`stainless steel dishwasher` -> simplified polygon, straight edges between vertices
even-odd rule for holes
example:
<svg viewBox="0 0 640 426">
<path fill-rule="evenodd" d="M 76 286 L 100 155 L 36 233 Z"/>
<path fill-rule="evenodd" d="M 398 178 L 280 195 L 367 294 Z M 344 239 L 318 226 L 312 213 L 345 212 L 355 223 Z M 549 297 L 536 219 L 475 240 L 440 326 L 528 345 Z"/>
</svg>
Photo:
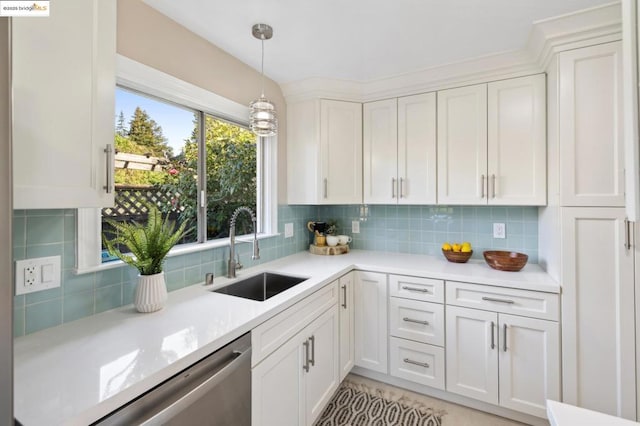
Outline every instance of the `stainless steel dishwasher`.
<svg viewBox="0 0 640 426">
<path fill-rule="evenodd" d="M 129 425 L 222 426 L 251 426 L 251 342 L 249 332 L 173 377 L 162 383 L 96 423 L 96 425 Z"/>
</svg>

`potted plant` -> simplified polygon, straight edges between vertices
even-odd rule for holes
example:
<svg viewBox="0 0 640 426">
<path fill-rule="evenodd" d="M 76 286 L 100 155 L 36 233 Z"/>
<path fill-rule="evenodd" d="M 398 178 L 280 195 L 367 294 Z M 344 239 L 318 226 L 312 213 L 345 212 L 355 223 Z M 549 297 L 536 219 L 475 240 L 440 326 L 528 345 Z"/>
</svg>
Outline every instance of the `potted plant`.
<svg viewBox="0 0 640 426">
<path fill-rule="evenodd" d="M 138 269 L 139 273 L 134 299 L 134 305 L 139 312 L 153 312 L 163 308 L 167 299 L 167 292 L 163 268 L 163 264 L 166 256 L 170 250 L 186 233 L 186 222 L 182 223 L 176 230 L 176 223 L 168 220 L 168 216 L 163 218 L 156 205 L 148 204 L 148 218 L 145 224 L 134 222 L 119 222 L 108 219 L 107 222 L 113 227 L 113 231 L 106 231 L 114 235 L 110 240 L 103 233 L 103 241 L 109 253 L 117 257 L 126 263 Z M 126 245 L 132 253 L 122 253 L 118 245 Z"/>
</svg>

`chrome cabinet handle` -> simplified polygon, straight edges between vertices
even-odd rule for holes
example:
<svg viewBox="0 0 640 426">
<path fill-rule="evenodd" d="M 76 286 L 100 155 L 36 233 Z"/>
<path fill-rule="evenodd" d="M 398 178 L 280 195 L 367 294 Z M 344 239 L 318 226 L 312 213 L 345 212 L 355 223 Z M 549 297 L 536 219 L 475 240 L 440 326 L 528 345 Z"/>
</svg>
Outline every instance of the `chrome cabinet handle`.
<svg viewBox="0 0 640 426">
<path fill-rule="evenodd" d="M 396 187 L 396 179 L 394 178 L 392 178 L 392 198 L 396 198 L 396 191 L 395 193 Z"/>
<path fill-rule="evenodd" d="M 303 370 L 304 370 L 307 372 L 309 372 L 309 361 L 310 363 L 309 356 L 309 343 L 308 339 L 303 342 L 303 345 L 305 349 L 305 362 L 303 366 Z"/>
<path fill-rule="evenodd" d="M 496 175 L 494 174 L 492 174 L 492 198 L 495 198 L 496 196 Z"/>
<path fill-rule="evenodd" d="M 482 300 L 485 301 L 497 302 L 499 303 L 514 304 L 515 302 L 515 301 L 507 299 L 502 299 L 487 297 L 482 297 Z"/>
<path fill-rule="evenodd" d="M 402 288 L 403 290 L 421 292 L 426 293 L 430 293 L 430 290 L 421 288 L 418 288 L 406 286 L 402 286 Z"/>
<path fill-rule="evenodd" d="M 111 144 L 107 144 L 104 150 L 102 151 L 106 153 L 106 183 L 103 187 L 107 194 L 113 193 L 113 174 L 115 165 L 113 155 L 114 152 Z"/>
<path fill-rule="evenodd" d="M 401 177 L 399 181 L 400 185 L 399 192 L 399 197 L 402 198 L 404 197 L 404 179 L 402 178 Z"/>
<path fill-rule="evenodd" d="M 484 198 L 485 196 L 485 176 L 483 173 L 481 176 L 481 198 Z"/>
<path fill-rule="evenodd" d="M 309 339 L 311 343 L 311 354 L 310 365 L 313 366 L 315 365 L 315 336 L 312 335 Z"/>
<path fill-rule="evenodd" d="M 503 351 L 506 352 L 507 350 L 507 324 L 504 324 L 503 327 Z"/>
<path fill-rule="evenodd" d="M 430 367 L 428 363 L 424 362 L 415 361 L 410 359 L 411 358 L 405 358 L 402 360 L 406 363 L 416 365 L 423 367 L 428 368 Z"/>
<path fill-rule="evenodd" d="M 624 219 L 625 233 L 625 241 L 624 246 L 626 250 L 630 250 L 631 249 L 630 230 L 630 224 L 631 222 L 627 218 Z"/>
<path fill-rule="evenodd" d="M 326 199 L 328 196 L 328 179 L 326 178 L 325 177 L 323 181 L 324 189 L 324 198 Z"/>
<path fill-rule="evenodd" d="M 343 302 L 341 306 L 345 309 L 347 309 L 347 296 L 346 285 L 341 286 L 341 287 L 343 291 Z"/>
<path fill-rule="evenodd" d="M 420 324 L 425 325 L 429 325 L 429 322 L 425 320 L 418 320 L 406 317 L 405 318 L 404 316 L 403 321 L 408 322 Z"/>
<path fill-rule="evenodd" d="M 492 350 L 495 349 L 495 341 L 494 332 L 495 324 L 492 320 L 491 325 L 491 348 Z"/>
</svg>

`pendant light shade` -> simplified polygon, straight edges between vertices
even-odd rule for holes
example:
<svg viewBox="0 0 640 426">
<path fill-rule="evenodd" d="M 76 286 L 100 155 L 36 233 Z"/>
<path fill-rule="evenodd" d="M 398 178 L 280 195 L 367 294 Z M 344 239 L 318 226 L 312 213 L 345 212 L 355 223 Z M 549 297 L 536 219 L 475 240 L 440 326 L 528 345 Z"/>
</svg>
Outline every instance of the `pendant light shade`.
<svg viewBox="0 0 640 426">
<path fill-rule="evenodd" d="M 252 33 L 254 37 L 260 39 L 262 44 L 261 77 L 261 96 L 257 99 L 250 103 L 250 125 L 252 132 L 258 136 L 266 137 L 276 135 L 277 131 L 277 117 L 274 104 L 264 97 L 264 40 L 272 39 L 273 29 L 269 25 L 263 24 L 255 24 L 252 28 Z"/>
</svg>

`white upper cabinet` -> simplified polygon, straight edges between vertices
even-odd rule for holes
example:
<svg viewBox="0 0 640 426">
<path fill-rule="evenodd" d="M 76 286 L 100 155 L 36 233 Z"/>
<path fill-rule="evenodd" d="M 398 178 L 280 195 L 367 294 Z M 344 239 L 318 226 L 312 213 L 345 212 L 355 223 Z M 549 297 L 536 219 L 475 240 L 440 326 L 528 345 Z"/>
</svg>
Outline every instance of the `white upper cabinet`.
<svg viewBox="0 0 640 426">
<path fill-rule="evenodd" d="M 622 67 L 621 42 L 615 42 L 559 53 L 559 106 L 560 168 L 560 201 L 562 206 L 625 206 L 624 181 L 624 155 L 622 117 Z"/>
<path fill-rule="evenodd" d="M 398 177 L 399 181 L 398 204 L 436 204 L 436 93 L 431 93 L 417 95 L 398 98 Z"/>
<path fill-rule="evenodd" d="M 546 113 L 545 76 L 536 75 L 447 90 L 438 92 L 438 204 L 497 205 L 546 205 Z"/>
<path fill-rule="evenodd" d="M 363 107 L 363 141 L 364 203 L 371 204 L 397 204 L 398 190 L 397 181 L 398 177 L 397 168 L 398 158 L 397 141 L 397 100 L 394 99 L 365 103 Z"/>
<path fill-rule="evenodd" d="M 104 151 L 108 148 L 113 151 L 116 41 L 116 0 L 57 0 L 50 16 L 46 18 L 18 18 L 12 20 L 12 67 L 14 208 L 22 209 L 93 207 L 113 205 L 113 157 Z"/>
<path fill-rule="evenodd" d="M 487 166 L 488 192 L 488 203 L 496 205 L 546 205 L 546 129 L 545 78 L 544 73 L 532 76 L 489 83 L 487 87 L 488 111 L 488 161 Z"/>
<path fill-rule="evenodd" d="M 486 84 L 451 89 L 438 92 L 437 142 L 438 156 L 437 160 L 438 172 L 438 204 L 486 204 L 487 200 L 486 186 L 487 174 L 487 88 Z"/>
<path fill-rule="evenodd" d="M 316 99 L 289 104 L 287 110 L 287 142 L 288 204 L 362 204 L 362 107 L 360 103 Z"/>
<path fill-rule="evenodd" d="M 423 94 L 373 102 L 364 104 L 363 158 L 364 184 L 364 202 L 370 204 L 435 204 L 436 200 L 436 102 L 435 93 Z"/>
</svg>

